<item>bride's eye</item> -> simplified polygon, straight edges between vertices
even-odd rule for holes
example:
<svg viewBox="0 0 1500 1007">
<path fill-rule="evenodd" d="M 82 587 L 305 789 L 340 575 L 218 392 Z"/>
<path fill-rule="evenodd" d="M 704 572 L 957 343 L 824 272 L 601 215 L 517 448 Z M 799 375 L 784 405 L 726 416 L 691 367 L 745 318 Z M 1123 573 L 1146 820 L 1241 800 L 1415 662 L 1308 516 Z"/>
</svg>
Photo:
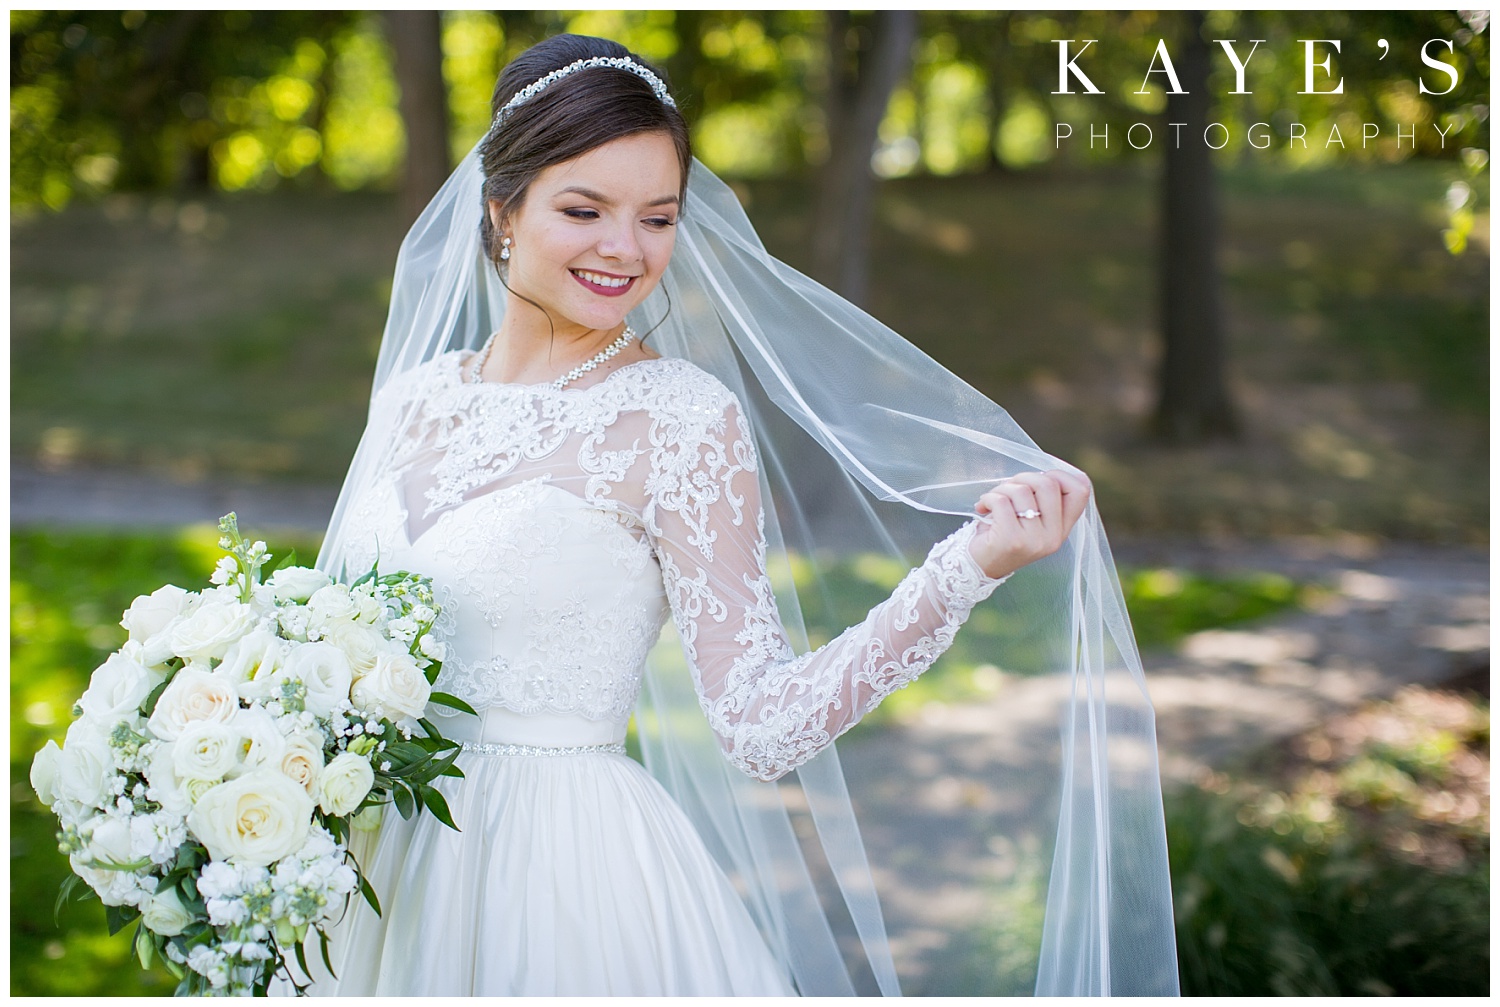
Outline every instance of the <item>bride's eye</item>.
<svg viewBox="0 0 1500 1007">
<path fill-rule="evenodd" d="M 597 219 L 599 215 L 596 210 L 584 208 L 568 208 L 561 211 L 572 219 L 587 220 Z"/>
<path fill-rule="evenodd" d="M 659 229 L 675 225 L 676 220 L 664 217 L 648 218 L 645 223 Z"/>
</svg>

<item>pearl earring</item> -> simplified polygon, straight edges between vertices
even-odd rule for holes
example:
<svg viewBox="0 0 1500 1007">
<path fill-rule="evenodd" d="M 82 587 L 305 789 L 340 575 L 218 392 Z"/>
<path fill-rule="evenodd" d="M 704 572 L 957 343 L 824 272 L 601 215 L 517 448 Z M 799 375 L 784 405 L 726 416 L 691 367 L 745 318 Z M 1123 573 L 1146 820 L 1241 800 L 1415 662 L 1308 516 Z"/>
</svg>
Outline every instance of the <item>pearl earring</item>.
<svg viewBox="0 0 1500 1007">
<path fill-rule="evenodd" d="M 506 236 L 502 238 L 502 248 L 499 256 L 502 261 L 509 260 L 511 254 L 510 250 L 510 246 L 512 242 L 510 237 Z"/>
</svg>

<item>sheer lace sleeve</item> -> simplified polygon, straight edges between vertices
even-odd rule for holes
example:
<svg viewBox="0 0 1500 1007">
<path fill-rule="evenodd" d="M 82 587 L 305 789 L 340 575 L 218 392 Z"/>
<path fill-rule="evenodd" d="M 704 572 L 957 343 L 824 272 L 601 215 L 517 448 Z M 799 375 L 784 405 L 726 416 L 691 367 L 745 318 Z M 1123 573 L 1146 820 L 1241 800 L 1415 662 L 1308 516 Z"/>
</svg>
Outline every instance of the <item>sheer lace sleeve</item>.
<svg viewBox="0 0 1500 1007">
<path fill-rule="evenodd" d="M 682 402 L 669 422 L 655 424 L 645 523 L 655 542 L 673 618 L 684 646 L 704 713 L 731 762 L 755 779 L 774 780 L 810 759 L 892 692 L 916 679 L 947 648 L 971 609 L 1005 580 L 986 577 L 967 549 L 975 528 L 971 522 L 940 542 L 865 619 L 813 653 L 794 655 L 781 623 L 766 570 L 766 551 L 754 448 L 738 403 L 721 385 L 716 396 Z"/>
</svg>

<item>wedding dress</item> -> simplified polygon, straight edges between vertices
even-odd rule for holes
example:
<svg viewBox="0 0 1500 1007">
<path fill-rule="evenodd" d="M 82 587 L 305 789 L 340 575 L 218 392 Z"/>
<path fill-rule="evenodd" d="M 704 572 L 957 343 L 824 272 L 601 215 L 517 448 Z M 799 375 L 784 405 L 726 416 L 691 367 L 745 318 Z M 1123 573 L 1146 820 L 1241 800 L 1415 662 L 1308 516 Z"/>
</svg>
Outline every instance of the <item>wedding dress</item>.
<svg viewBox="0 0 1500 1007">
<path fill-rule="evenodd" d="M 316 983 L 315 993 L 434 995 L 607 994 L 786 994 L 796 992 L 786 966 L 773 954 L 733 886 L 673 799 L 623 748 L 646 657 L 669 619 L 682 643 L 702 709 L 727 759 L 749 776 L 770 781 L 806 762 L 893 691 L 915 678 L 947 648 L 969 611 L 1002 581 L 986 577 L 968 553 L 971 523 L 940 543 L 865 620 L 810 654 L 794 655 L 780 623 L 768 574 L 756 454 L 739 401 L 716 377 L 680 358 L 656 358 L 623 365 L 591 385 L 563 388 L 474 382 L 467 373 L 465 353 L 453 350 L 389 382 L 371 416 L 399 416 L 404 428 L 377 432 L 397 443 L 393 462 L 350 503 L 346 569 L 405 569 L 431 576 L 444 607 L 438 631 L 448 650 L 438 685 L 480 711 L 439 721 L 446 735 L 463 741 L 462 778 L 438 781 L 461 832 L 425 815 L 406 821 L 390 810 L 359 861 L 382 901 L 382 916 L 359 901 L 334 931 L 334 980 Z"/>
</svg>

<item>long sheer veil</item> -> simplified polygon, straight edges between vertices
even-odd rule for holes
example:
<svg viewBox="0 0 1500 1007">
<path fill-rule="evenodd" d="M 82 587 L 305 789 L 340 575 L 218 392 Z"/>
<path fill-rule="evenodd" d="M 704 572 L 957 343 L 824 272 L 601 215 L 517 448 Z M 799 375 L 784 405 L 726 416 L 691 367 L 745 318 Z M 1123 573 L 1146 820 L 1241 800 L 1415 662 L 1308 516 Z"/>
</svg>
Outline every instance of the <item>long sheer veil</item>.
<svg viewBox="0 0 1500 1007">
<path fill-rule="evenodd" d="M 630 319 L 660 354 L 687 358 L 724 382 L 741 400 L 759 450 L 768 562 L 780 615 L 796 648 L 809 648 L 804 612 L 823 607 L 831 592 L 823 579 L 839 556 L 870 552 L 908 561 L 968 516 L 981 490 L 1018 471 L 1067 466 L 1038 448 L 1006 412 L 880 322 L 767 253 L 731 189 L 695 159 L 672 260 L 661 284 Z M 1056 800 L 1037 806 L 1035 815 L 1058 815 L 1037 972 L 1038 995 L 1174 994 L 1178 991 L 1171 903 L 1153 717 L 1131 628 L 1097 510 L 1091 505 L 1060 552 L 1019 572 L 986 604 L 1002 606 L 1014 633 L 987 661 L 1012 672 L 1065 676 Z M 900 993 L 872 876 L 836 751 L 832 746 L 778 786 L 755 782 L 735 771 L 721 755 L 697 701 L 684 657 L 669 628 L 650 659 L 636 722 L 646 766 L 681 805 L 741 894 L 769 944 L 803 994 Z M 380 392 L 408 371 L 451 349 L 477 348 L 502 321 L 505 294 L 480 246 L 481 174 L 477 148 L 466 157 L 413 226 L 400 250 L 367 426 L 319 556 L 319 567 L 337 575 L 351 534 L 350 504 L 387 463 L 392 439 L 405 425 Z M 797 835 L 789 808 L 810 820 L 815 838 Z"/>
</svg>

